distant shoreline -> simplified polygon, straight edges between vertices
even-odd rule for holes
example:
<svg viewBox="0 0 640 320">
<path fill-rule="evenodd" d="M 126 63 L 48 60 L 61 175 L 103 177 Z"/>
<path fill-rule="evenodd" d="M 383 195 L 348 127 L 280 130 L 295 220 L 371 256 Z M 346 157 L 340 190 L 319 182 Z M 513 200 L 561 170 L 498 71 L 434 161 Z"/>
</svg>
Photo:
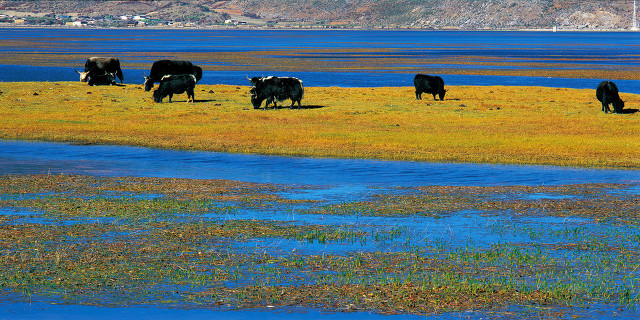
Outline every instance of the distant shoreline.
<svg viewBox="0 0 640 320">
<path fill-rule="evenodd" d="M 110 27 L 88 26 L 79 27 L 73 26 L 58 26 L 36 25 L 12 25 L 0 24 L 0 29 L 52 29 L 75 30 L 106 29 L 105 30 L 115 29 L 130 30 L 235 30 L 265 30 L 272 31 L 283 30 L 290 31 L 294 30 L 299 31 L 393 31 L 423 31 L 427 32 L 432 31 L 457 32 L 548 32 L 552 33 L 557 32 L 624 32 L 635 33 L 639 30 L 623 29 L 557 29 L 555 32 L 552 28 L 534 29 L 467 29 L 445 28 L 436 29 L 418 28 L 338 28 L 306 27 L 278 27 L 256 26 L 202 26 L 192 27 L 188 26 L 176 27 L 162 27 L 156 26 L 134 27 Z"/>
</svg>

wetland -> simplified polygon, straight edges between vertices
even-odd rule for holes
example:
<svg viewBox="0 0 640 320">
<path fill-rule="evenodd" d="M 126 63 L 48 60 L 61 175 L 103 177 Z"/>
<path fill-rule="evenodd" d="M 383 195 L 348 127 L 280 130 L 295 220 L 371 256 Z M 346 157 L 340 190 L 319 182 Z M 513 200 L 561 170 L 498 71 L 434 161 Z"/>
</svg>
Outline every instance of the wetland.
<svg viewBox="0 0 640 320">
<path fill-rule="evenodd" d="M 293 309 L 307 308 L 336 312 L 433 315 L 461 315 L 469 310 L 492 317 L 591 316 L 615 312 L 632 318 L 638 299 L 638 260 L 640 236 L 637 213 L 640 193 L 637 184 L 583 184 L 548 186 L 433 186 L 382 188 L 373 187 L 355 197 L 336 199 L 312 196 L 327 187 L 256 183 L 225 180 L 135 177 L 107 177 L 50 175 L 2 175 L 0 181 L 2 231 L 2 286 L 6 293 L 23 300 L 93 306 L 228 310 Z"/>
</svg>

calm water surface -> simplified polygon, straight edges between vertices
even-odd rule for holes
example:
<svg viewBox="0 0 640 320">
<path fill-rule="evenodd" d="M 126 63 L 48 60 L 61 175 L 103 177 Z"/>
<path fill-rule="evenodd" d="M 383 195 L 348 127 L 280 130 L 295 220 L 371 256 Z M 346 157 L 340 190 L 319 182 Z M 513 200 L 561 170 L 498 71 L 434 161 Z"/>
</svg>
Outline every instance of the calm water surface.
<svg viewBox="0 0 640 320">
<path fill-rule="evenodd" d="M 102 146 L 98 145 L 82 146 L 59 143 L 8 141 L 0 141 L 0 172 L 7 174 L 72 174 L 110 176 L 173 177 L 203 179 L 223 179 L 265 183 L 300 184 L 346 186 L 410 186 L 433 185 L 466 185 L 481 186 L 504 185 L 552 185 L 586 183 L 631 183 L 640 181 L 640 170 L 604 170 L 546 166 L 461 164 L 364 160 L 327 159 L 230 154 L 210 152 L 165 150 L 122 146 Z M 334 188 L 336 193 L 352 192 L 353 188 Z"/>
<path fill-rule="evenodd" d="M 566 58 L 577 60 L 588 57 L 608 58 L 613 56 L 627 58 L 636 56 L 632 49 L 637 45 L 640 34 L 623 32 L 557 32 L 471 31 L 413 31 L 399 30 L 395 31 L 359 30 L 261 30 L 125 29 L 53 29 L 8 28 L 0 30 L 0 37 L 7 40 L 30 41 L 36 44 L 28 47 L 23 43 L 5 45 L 3 51 L 12 52 L 59 52 L 64 53 L 83 52 L 87 53 L 132 52 L 209 52 L 263 50 L 269 51 L 314 48 L 359 48 L 378 49 L 383 48 L 426 49 L 432 57 L 447 56 L 452 50 L 463 53 L 469 52 L 517 58 L 528 57 Z"/>
</svg>

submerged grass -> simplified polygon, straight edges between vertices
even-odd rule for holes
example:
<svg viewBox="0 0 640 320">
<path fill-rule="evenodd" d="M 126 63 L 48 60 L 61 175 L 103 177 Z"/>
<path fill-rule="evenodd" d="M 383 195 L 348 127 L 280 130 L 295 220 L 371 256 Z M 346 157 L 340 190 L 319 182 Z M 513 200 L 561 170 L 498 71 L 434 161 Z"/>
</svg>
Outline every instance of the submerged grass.
<svg viewBox="0 0 640 320">
<path fill-rule="evenodd" d="M 640 104 L 640 95 L 621 93 L 622 99 L 626 100 L 627 113 L 622 115 L 604 114 L 593 90 L 534 87 L 470 86 L 447 86 L 448 92 L 446 101 L 434 101 L 429 97 L 417 102 L 411 87 L 365 88 L 306 88 L 302 110 L 255 110 L 250 106 L 249 87 L 217 85 L 198 85 L 196 89 L 196 103 L 188 104 L 184 96 L 177 96 L 174 103 L 153 103 L 150 92 L 144 92 L 140 85 L 89 87 L 85 84 L 72 82 L 0 83 L 0 139 L 61 141 L 77 143 L 120 144 L 165 148 L 208 150 L 225 152 L 328 157 L 457 162 L 564 165 L 570 166 L 640 168 L 640 141 L 634 137 L 640 128 L 636 106 Z"/>
<path fill-rule="evenodd" d="M 640 221 L 640 194 L 628 191 L 635 185 L 615 184 L 585 184 L 587 185 L 552 186 L 484 187 L 452 186 L 428 186 L 416 188 L 401 188 L 406 193 L 401 195 L 376 194 L 370 199 L 328 205 L 318 209 L 309 209 L 307 213 L 353 214 L 369 216 L 406 216 L 419 215 L 437 217 L 463 211 L 481 211 L 487 214 L 510 212 L 531 216 L 582 217 L 600 220 L 610 220 L 627 221 L 634 224 Z"/>
<path fill-rule="evenodd" d="M 256 308 L 297 306 L 346 311 L 364 310 L 388 314 L 432 314 L 470 310 L 513 314 L 512 308 L 524 308 L 520 316 L 535 314 L 537 309 L 579 316 L 582 309 L 592 305 L 606 305 L 618 312 L 633 312 L 640 299 L 640 224 L 637 216 L 639 195 L 632 192 L 634 185 L 591 184 L 550 187 L 436 187 L 402 188 L 402 192 L 382 190 L 364 201 L 343 204 L 307 203 L 318 216 L 343 215 L 357 221 L 363 213 L 382 217 L 375 222 L 347 225 L 310 223 L 301 218 L 311 211 L 290 200 L 273 196 L 273 189 L 295 191 L 287 186 L 226 181 L 152 178 L 108 178 L 60 175 L 4 176 L 0 180 L 0 291 L 37 300 L 112 306 L 131 305 L 156 305 L 185 308 Z M 460 211 L 474 210 L 484 215 L 508 217 L 480 226 L 487 243 L 467 238 L 459 227 L 444 237 L 419 230 L 427 226 L 432 211 L 440 215 L 458 215 Z M 534 218 L 554 215 L 581 220 L 575 224 L 542 222 L 510 225 L 511 217 Z M 384 220 L 385 216 L 401 219 L 408 216 L 420 220 L 415 231 Z M 245 220 L 239 212 L 246 205 L 263 212 L 265 219 Z M 270 214 L 296 212 L 296 221 L 271 221 Z M 599 214 L 609 212 L 604 220 Z"/>
</svg>

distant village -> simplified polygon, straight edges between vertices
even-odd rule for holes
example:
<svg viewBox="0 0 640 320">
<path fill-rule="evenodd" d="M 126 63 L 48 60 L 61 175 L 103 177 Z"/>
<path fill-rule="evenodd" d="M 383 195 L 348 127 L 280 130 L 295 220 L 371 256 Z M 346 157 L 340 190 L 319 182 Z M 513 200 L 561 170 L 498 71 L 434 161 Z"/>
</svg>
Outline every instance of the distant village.
<svg viewBox="0 0 640 320">
<path fill-rule="evenodd" d="M 194 21 L 184 21 L 164 20 L 150 17 L 146 15 L 135 15 L 131 14 L 115 15 L 106 15 L 101 17 L 63 14 L 41 14 L 36 16 L 28 15 L 15 16 L 8 14 L 0 13 L 0 27 L 39 26 L 64 27 L 129 27 L 133 28 L 140 27 L 233 27 L 243 26 L 256 27 L 281 28 L 341 28 L 360 29 L 363 27 L 343 21 L 324 21 L 320 22 L 310 21 L 300 21 L 284 19 L 276 20 L 263 20 L 256 16 L 249 16 L 247 21 L 240 18 L 243 16 L 237 16 L 223 15 L 223 19 L 218 21 L 201 19 Z"/>
<path fill-rule="evenodd" d="M 39 16 L 13 16 L 9 14 L 0 14 L 0 26 L 56 26 L 79 27 L 144 27 L 148 26 L 171 27 L 193 27 L 219 25 L 236 26 L 247 25 L 246 21 L 234 19 L 228 19 L 219 22 L 215 21 L 199 21 L 195 22 L 183 21 L 167 21 L 150 18 L 145 15 L 137 15 L 127 14 L 115 16 L 110 15 L 106 15 L 102 17 L 92 17 L 79 15 L 51 14 L 47 14 Z M 272 25 L 278 22 L 270 22 Z"/>
<path fill-rule="evenodd" d="M 446 17 L 439 16 L 426 6 L 415 6 L 420 14 L 402 11 L 404 1 L 399 1 L 393 5 L 397 10 L 390 10 L 388 15 L 372 13 L 336 13 L 330 16 L 311 16 L 304 10 L 285 12 L 258 11 L 260 15 L 245 8 L 228 8 L 223 6 L 229 1 L 214 1 L 207 5 L 189 6 L 189 2 L 175 1 L 161 10 L 155 7 L 136 7 L 137 1 L 123 1 L 127 7 L 112 7 L 107 11 L 98 12 L 86 7 L 71 6 L 65 10 L 52 11 L 51 7 L 19 6 L 17 2 L 10 5 L 0 6 L 0 27 L 43 26 L 77 28 L 142 28 L 146 27 L 207 28 L 227 27 L 264 28 L 294 28 L 307 29 L 311 28 L 368 29 L 415 29 L 438 30 L 565 30 L 638 30 L 636 6 L 620 8 L 613 6 L 605 10 L 600 7 L 588 6 L 582 9 L 578 4 L 564 7 L 547 7 L 543 13 L 528 7 L 526 0 L 520 0 L 523 10 L 515 1 L 507 7 L 494 3 L 500 10 L 487 9 L 479 14 L 471 9 L 460 13 L 453 7 L 443 7 L 443 13 Z M 477 0 L 455 0 L 461 3 L 475 4 Z M 505 11 L 510 12 L 498 17 L 492 14 Z M 316 0 L 298 0 L 302 2 L 309 3 Z M 35 2 L 24 1 L 28 4 L 39 3 Z"/>
</svg>

